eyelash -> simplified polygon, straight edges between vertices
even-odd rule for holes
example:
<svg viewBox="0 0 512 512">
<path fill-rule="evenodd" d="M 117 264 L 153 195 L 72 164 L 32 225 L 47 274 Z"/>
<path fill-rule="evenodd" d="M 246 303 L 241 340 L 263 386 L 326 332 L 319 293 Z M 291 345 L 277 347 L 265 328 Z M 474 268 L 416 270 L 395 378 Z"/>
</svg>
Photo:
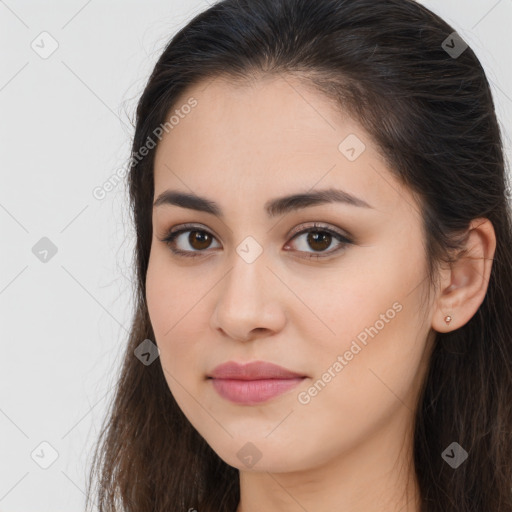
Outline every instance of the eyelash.
<svg viewBox="0 0 512 512">
<path fill-rule="evenodd" d="M 345 249 L 347 245 L 353 244 L 353 241 L 342 234 L 326 226 L 314 222 L 314 226 L 310 226 L 303 230 L 293 233 L 291 240 L 293 240 L 301 235 L 312 232 L 323 233 L 327 233 L 333 236 L 338 240 L 339 244 L 337 248 L 328 252 L 312 253 L 308 256 L 300 256 L 301 258 L 310 259 L 317 259 L 326 258 Z M 178 256 L 189 257 L 202 257 L 205 250 L 185 251 L 175 248 L 175 241 L 176 237 L 183 233 L 191 231 L 203 232 L 215 238 L 208 230 L 204 229 L 200 226 L 188 224 L 183 224 L 180 229 L 171 228 L 163 239 L 159 239 L 170 247 L 171 251 Z"/>
</svg>

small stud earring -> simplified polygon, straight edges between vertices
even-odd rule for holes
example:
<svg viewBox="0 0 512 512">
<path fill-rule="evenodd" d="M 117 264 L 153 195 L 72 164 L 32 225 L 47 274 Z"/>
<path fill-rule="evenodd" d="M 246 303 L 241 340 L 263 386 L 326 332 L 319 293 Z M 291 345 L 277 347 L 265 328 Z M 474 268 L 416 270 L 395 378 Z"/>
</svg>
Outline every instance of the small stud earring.
<svg viewBox="0 0 512 512">
<path fill-rule="evenodd" d="M 451 322 L 452 318 L 451 316 L 446 316 L 445 319 L 444 319 L 447 324 L 449 324 Z"/>
</svg>

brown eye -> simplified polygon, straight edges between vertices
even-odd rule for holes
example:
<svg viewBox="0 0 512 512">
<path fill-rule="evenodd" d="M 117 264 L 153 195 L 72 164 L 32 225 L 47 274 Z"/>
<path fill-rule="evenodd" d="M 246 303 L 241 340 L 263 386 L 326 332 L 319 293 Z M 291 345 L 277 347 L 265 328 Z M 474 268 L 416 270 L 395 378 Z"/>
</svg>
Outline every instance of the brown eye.
<svg viewBox="0 0 512 512">
<path fill-rule="evenodd" d="M 175 254 L 192 257 L 201 255 L 202 252 L 206 252 L 215 238 L 212 234 L 205 230 L 196 228 L 198 226 L 192 226 L 193 229 L 184 226 L 182 229 L 170 232 L 162 241 L 168 245 Z M 184 248 L 179 247 L 179 243 L 184 244 Z M 189 233 L 188 237 L 183 236 L 187 233 Z M 191 249 L 187 248 L 187 243 L 188 245 Z"/>
<path fill-rule="evenodd" d="M 308 233 L 307 242 L 312 248 L 319 251 L 323 251 L 329 247 L 331 243 L 332 239 L 332 235 L 326 232 L 314 232 L 312 231 Z"/>
<path fill-rule="evenodd" d="M 193 231 L 191 230 L 188 238 L 188 242 L 194 249 L 199 250 L 207 249 L 210 244 L 212 240 L 212 236 L 208 232 L 204 231 Z"/>
<path fill-rule="evenodd" d="M 299 250 L 294 251 L 300 253 L 305 253 L 301 257 L 306 259 L 327 257 L 342 250 L 347 246 L 353 243 L 350 239 L 335 230 L 316 224 L 294 235 L 290 241 L 285 245 L 284 249 L 289 250 L 292 242 L 299 245 Z M 212 242 L 217 238 L 209 232 L 194 225 L 182 225 L 180 230 L 170 230 L 166 237 L 160 240 L 168 245 L 173 253 L 179 256 L 190 257 L 195 257 L 208 254 L 210 248 L 212 248 Z M 337 246 L 332 250 L 326 251 L 332 245 L 333 241 L 337 241 Z M 294 242 L 296 240 L 300 241 L 304 234 L 308 236 L 300 243 Z M 188 236 L 184 235 L 188 232 Z M 178 247 L 181 243 L 182 247 Z"/>
<path fill-rule="evenodd" d="M 340 251 L 353 242 L 345 236 L 329 228 L 319 225 L 315 225 L 302 231 L 293 236 L 292 241 L 298 240 L 294 243 L 299 247 L 298 253 L 305 253 L 305 258 L 319 258 L 326 257 L 332 254 Z M 331 245 L 333 241 L 337 241 L 337 246 L 332 250 L 326 251 Z M 290 248 L 291 243 L 288 243 L 285 248 Z M 307 249 L 314 249 L 312 251 Z M 304 235 L 307 235 L 304 239 Z"/>
</svg>

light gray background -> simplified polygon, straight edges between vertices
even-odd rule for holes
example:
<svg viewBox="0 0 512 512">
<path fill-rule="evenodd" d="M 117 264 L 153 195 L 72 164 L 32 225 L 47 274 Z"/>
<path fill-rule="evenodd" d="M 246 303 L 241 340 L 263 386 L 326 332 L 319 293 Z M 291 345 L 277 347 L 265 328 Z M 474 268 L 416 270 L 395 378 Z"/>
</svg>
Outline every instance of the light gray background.
<svg viewBox="0 0 512 512">
<path fill-rule="evenodd" d="M 153 66 L 169 38 L 198 12 L 209 6 L 204 0 L 116 1 L 82 0 L 45 2 L 0 0 L 0 177 L 0 297 L 1 341 L 0 368 L 0 512 L 83 511 L 85 483 L 92 447 L 112 393 L 130 323 L 133 232 L 131 228 L 124 182 L 98 201 L 92 191 L 126 166 L 132 132 L 130 124 L 137 100 Z M 509 160 L 511 155 L 512 97 L 511 34 L 512 0 L 431 0 L 421 2 L 447 20 L 467 41 L 479 57 L 491 81 Z M 45 263 L 36 257 L 31 248 L 45 236 L 57 247 L 57 253 Z M 51 50 L 52 38 L 59 44 L 55 52 L 44 59 L 30 45 L 38 47 L 40 53 Z M 39 465 L 52 462 L 52 450 L 41 442 L 49 443 L 59 455 L 46 470 Z M 51 36 L 39 36 L 46 30 Z"/>
</svg>

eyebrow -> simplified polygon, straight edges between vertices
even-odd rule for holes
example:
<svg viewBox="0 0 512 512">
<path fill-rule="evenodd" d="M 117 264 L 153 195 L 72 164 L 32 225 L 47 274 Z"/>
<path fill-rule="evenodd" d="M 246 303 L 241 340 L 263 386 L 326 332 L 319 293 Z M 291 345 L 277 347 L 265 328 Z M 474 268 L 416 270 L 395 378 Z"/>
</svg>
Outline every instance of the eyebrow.
<svg viewBox="0 0 512 512">
<path fill-rule="evenodd" d="M 273 199 L 266 202 L 264 208 L 269 217 L 276 217 L 290 212 L 308 207 L 324 204 L 336 202 L 358 207 L 373 208 L 370 204 L 359 198 L 342 190 L 330 188 L 328 189 L 302 193 L 298 193 Z M 158 196 L 153 205 L 154 208 L 163 205 L 173 205 L 185 208 L 208 213 L 216 216 L 220 218 L 225 218 L 222 210 L 218 203 L 210 199 L 196 195 L 192 193 L 185 193 L 173 190 L 166 190 Z"/>
</svg>

